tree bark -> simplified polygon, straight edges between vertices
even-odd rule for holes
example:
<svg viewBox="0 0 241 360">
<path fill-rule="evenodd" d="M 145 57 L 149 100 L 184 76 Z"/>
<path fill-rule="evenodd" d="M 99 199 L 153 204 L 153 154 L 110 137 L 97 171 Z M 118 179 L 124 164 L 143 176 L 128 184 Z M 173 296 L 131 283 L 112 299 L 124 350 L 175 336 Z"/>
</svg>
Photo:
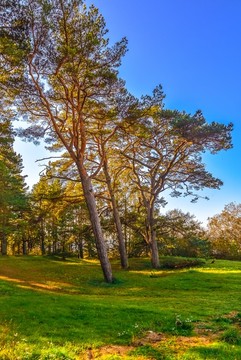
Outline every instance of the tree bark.
<svg viewBox="0 0 241 360">
<path fill-rule="evenodd" d="M 81 235 L 79 238 L 78 245 L 78 257 L 81 259 L 85 258 L 84 257 L 83 244 L 83 240 L 81 239 Z"/>
<path fill-rule="evenodd" d="M 1 238 L 2 236 L 1 243 L 1 254 L 3 255 L 7 255 L 7 238 L 5 233 L 3 231 Z"/>
<path fill-rule="evenodd" d="M 160 268 L 160 264 L 158 247 L 156 237 L 156 232 L 154 228 L 154 210 L 150 203 L 148 204 L 146 224 L 146 231 L 147 243 L 149 244 L 151 255 L 151 259 L 152 267 L 156 269 Z"/>
<path fill-rule="evenodd" d="M 23 255 L 27 255 L 27 245 L 26 247 L 27 243 L 25 239 L 23 239 L 22 242 L 22 249 Z"/>
<path fill-rule="evenodd" d="M 156 239 L 155 230 L 151 231 L 150 249 L 151 253 L 151 259 L 152 267 L 155 269 L 161 268 L 160 267 L 159 253 Z"/>
<path fill-rule="evenodd" d="M 41 219 L 41 225 L 40 223 L 41 229 L 40 239 L 41 243 L 40 242 L 41 253 L 43 255 L 45 255 L 45 238 L 44 225 L 44 221 L 45 220 Z"/>
<path fill-rule="evenodd" d="M 125 242 L 122 230 L 122 225 L 120 219 L 119 213 L 115 197 L 111 182 L 111 181 L 106 161 L 105 160 L 103 167 L 106 179 L 107 185 L 111 200 L 113 215 L 116 228 L 119 247 L 119 251 L 120 255 L 121 265 L 123 269 L 127 269 L 129 265 L 128 264 L 128 259 L 126 249 Z"/>
<path fill-rule="evenodd" d="M 79 169 L 82 185 L 84 196 L 86 202 L 90 217 L 91 224 L 95 239 L 97 251 L 100 262 L 104 276 L 106 282 L 111 283 L 113 282 L 112 269 L 108 258 L 106 246 L 103 235 L 99 217 L 97 209 L 95 197 L 94 195 L 90 177 L 89 177 L 84 169 Z"/>
</svg>

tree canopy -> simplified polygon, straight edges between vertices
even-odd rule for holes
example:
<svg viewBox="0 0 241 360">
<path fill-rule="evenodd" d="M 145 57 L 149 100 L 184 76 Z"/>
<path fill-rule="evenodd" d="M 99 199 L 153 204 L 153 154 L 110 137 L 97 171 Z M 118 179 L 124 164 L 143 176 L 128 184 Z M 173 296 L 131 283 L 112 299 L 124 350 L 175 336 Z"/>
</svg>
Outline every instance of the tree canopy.
<svg viewBox="0 0 241 360">
<path fill-rule="evenodd" d="M 237 204 L 233 202 L 226 205 L 222 211 L 218 214 L 209 219 L 208 226 L 208 233 L 211 244 L 213 255 L 217 257 L 224 258 L 235 258 L 240 259 L 241 255 L 241 238 L 240 234 L 241 228 L 241 204 Z"/>
</svg>

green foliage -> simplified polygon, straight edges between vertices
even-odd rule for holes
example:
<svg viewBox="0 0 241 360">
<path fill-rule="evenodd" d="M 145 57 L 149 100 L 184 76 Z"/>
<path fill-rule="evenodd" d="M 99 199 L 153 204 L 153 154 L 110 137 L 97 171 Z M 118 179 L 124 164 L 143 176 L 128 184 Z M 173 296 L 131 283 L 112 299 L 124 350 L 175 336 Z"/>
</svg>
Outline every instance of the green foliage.
<svg viewBox="0 0 241 360">
<path fill-rule="evenodd" d="M 208 234 L 210 241 L 211 246 L 211 250 L 214 256 L 221 258 L 240 259 L 241 257 L 241 245 L 240 241 L 241 221 L 241 204 L 231 203 L 226 205 L 221 213 L 216 215 L 209 219 L 208 228 Z"/>
<path fill-rule="evenodd" d="M 69 181 L 61 181 L 57 179 L 48 178 L 48 175 L 43 175 L 38 183 L 33 187 L 30 198 L 31 198 L 32 219 L 30 221 L 30 228 L 34 222 L 35 226 L 33 230 L 29 229 L 29 235 L 35 239 L 31 252 L 37 248 L 39 252 L 51 254 L 61 254 L 65 257 L 69 254 L 75 255 L 79 254 L 81 258 L 85 255 L 90 257 L 96 255 L 93 244 L 94 242 L 88 217 L 86 206 L 83 200 L 83 193 L 79 182 L 73 183 Z"/>
<path fill-rule="evenodd" d="M 195 267 L 204 265 L 205 263 L 206 262 L 200 259 L 189 259 L 173 258 L 175 259 L 170 258 L 170 260 L 167 260 L 162 263 L 161 268 L 166 269 L 182 269 Z"/>
<path fill-rule="evenodd" d="M 156 225 L 158 237 L 160 237 L 160 249 L 162 254 L 165 255 L 181 256 L 190 257 L 208 257 L 210 250 L 210 245 L 205 232 L 201 225 L 201 223 L 196 220 L 194 216 L 189 213 L 185 213 L 178 209 L 174 209 L 161 216 L 156 219 Z"/>
<path fill-rule="evenodd" d="M 2 254 L 7 254 L 7 242 L 11 242 L 9 236 L 13 231 L 16 235 L 25 225 L 24 217 L 24 213 L 28 211 L 28 204 L 26 192 L 26 186 L 22 170 L 23 168 L 21 156 L 15 152 L 13 148 L 14 134 L 10 121 L 0 115 L 0 186 L 1 190 L 0 197 L 0 232 L 1 250 Z"/>
</svg>

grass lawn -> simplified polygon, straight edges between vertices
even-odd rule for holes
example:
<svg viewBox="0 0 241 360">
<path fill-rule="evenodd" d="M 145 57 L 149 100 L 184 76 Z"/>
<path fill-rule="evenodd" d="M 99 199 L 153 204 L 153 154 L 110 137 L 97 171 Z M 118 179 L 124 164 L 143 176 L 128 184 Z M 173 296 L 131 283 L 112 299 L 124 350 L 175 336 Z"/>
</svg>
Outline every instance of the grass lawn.
<svg viewBox="0 0 241 360">
<path fill-rule="evenodd" d="M 241 262 L 221 261 L 207 261 L 203 266 L 189 269 L 151 271 L 148 259 L 130 259 L 130 271 L 121 270 L 118 262 L 113 262 L 113 268 L 116 279 L 115 285 L 103 282 L 102 273 L 98 262 L 70 259 L 66 261 L 45 257 L 0 257 L 0 359 L 10 360 L 25 359 L 106 359 L 110 360 L 127 359 L 188 360 L 211 359 L 216 360 L 221 359 L 230 360 L 241 359 Z"/>
</svg>

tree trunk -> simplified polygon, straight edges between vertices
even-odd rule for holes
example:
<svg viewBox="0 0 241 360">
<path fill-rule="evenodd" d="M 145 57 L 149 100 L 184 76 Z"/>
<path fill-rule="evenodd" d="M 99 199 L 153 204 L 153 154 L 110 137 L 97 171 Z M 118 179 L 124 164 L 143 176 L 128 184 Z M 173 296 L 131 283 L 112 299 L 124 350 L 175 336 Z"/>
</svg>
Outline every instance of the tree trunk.
<svg viewBox="0 0 241 360">
<path fill-rule="evenodd" d="M 84 257 L 83 242 L 82 238 L 81 240 L 81 235 L 79 236 L 78 247 L 78 257 L 81 259 L 85 258 Z"/>
<path fill-rule="evenodd" d="M 65 242 L 63 242 L 62 245 L 62 260 L 64 260 L 65 262 L 66 258 L 66 253 Z"/>
<path fill-rule="evenodd" d="M 104 276 L 106 282 L 111 283 L 113 282 L 112 269 L 108 258 L 106 246 L 103 235 L 99 217 L 96 205 L 95 197 L 94 195 L 90 177 L 87 174 L 84 169 L 79 169 L 82 185 L 84 195 L 87 206 L 89 212 L 92 228 L 95 238 L 96 246 L 98 255 Z"/>
<path fill-rule="evenodd" d="M 159 252 L 158 249 L 156 238 L 156 232 L 154 228 L 154 211 L 153 206 L 150 205 L 152 204 L 148 204 L 147 212 L 146 227 L 146 231 L 147 241 L 149 245 L 151 254 L 151 259 L 152 267 L 156 269 L 160 268 Z"/>
<path fill-rule="evenodd" d="M 53 250 L 52 253 L 55 254 L 56 254 L 57 250 L 57 244 L 56 246 L 57 242 L 58 241 L 54 240 L 52 246 Z"/>
<path fill-rule="evenodd" d="M 113 214 L 115 222 L 117 233 L 119 245 L 119 251 L 120 255 L 121 265 L 123 269 L 128 269 L 129 266 L 125 243 L 122 231 L 122 227 L 120 219 L 118 210 L 116 204 L 115 198 L 112 199 Z"/>
<path fill-rule="evenodd" d="M 1 244 L 1 254 L 3 255 L 7 255 L 7 238 L 5 233 L 3 231 L 2 235 Z"/>
<path fill-rule="evenodd" d="M 125 242 L 122 230 L 122 225 L 120 219 L 119 213 L 115 197 L 114 192 L 112 188 L 111 179 L 108 171 L 108 167 L 106 161 L 105 161 L 103 166 L 107 184 L 108 189 L 111 199 L 112 208 L 114 220 L 116 228 L 119 247 L 119 251 L 120 255 L 121 265 L 123 269 L 127 269 L 128 267 L 128 259 L 126 249 Z"/>
<path fill-rule="evenodd" d="M 41 221 L 41 240 L 40 238 L 41 243 L 40 246 L 41 250 L 41 254 L 44 255 L 45 255 L 45 239 L 44 226 L 44 222 L 42 218 Z"/>
<path fill-rule="evenodd" d="M 161 268 L 160 267 L 159 253 L 156 239 L 155 231 L 152 231 L 150 243 L 151 259 L 152 267 L 155 269 Z"/>
<path fill-rule="evenodd" d="M 23 255 L 27 255 L 27 245 L 26 247 L 27 243 L 25 239 L 23 239 L 22 248 Z"/>
</svg>

